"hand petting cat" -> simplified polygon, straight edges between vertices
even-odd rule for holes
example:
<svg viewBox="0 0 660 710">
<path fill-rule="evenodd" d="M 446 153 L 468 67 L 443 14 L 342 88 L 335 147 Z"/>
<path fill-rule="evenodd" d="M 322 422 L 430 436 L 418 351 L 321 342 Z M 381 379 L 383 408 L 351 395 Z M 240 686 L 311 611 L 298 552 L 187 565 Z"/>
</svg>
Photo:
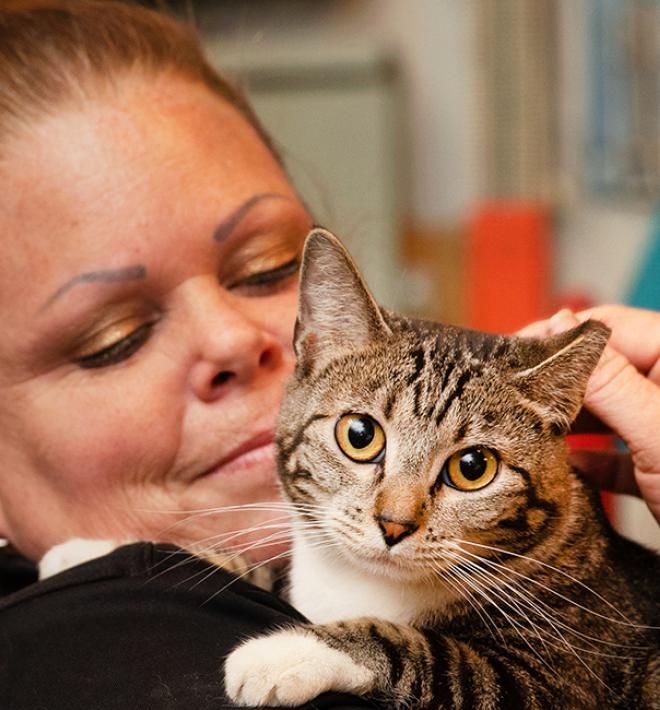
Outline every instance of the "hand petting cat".
<svg viewBox="0 0 660 710">
<path fill-rule="evenodd" d="M 602 321 L 612 329 L 612 335 L 599 364 L 593 373 L 587 387 L 585 402 L 586 409 L 622 439 L 628 447 L 631 455 L 610 451 L 575 451 L 572 455 L 573 462 L 603 488 L 614 492 L 641 495 L 660 524 L 660 440 L 657 435 L 657 428 L 660 421 L 660 312 L 606 304 L 574 314 L 567 309 L 560 311 L 548 320 L 535 323 L 522 330 L 521 335 L 538 336 L 560 333 L 590 318 Z M 583 418 L 582 432 L 593 427 L 594 419 Z"/>
</svg>

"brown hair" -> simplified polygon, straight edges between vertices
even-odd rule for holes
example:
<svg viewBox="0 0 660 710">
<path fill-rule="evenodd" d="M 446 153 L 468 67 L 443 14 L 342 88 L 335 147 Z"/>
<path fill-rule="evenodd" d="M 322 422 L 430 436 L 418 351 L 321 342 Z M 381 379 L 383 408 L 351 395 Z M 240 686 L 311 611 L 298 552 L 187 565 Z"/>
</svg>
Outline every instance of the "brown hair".
<svg viewBox="0 0 660 710">
<path fill-rule="evenodd" d="M 49 114 L 63 105 L 92 95 L 104 86 L 110 86 L 124 75 L 140 72 L 148 77 L 167 72 L 201 83 L 235 107 L 255 129 L 264 142 L 279 161 L 271 141 L 241 91 L 225 79 L 206 61 L 193 30 L 180 22 L 154 11 L 114 0 L 49 0 L 21 2 L 14 0 L 9 9 L 0 9 L 0 142 L 12 131 Z"/>
</svg>

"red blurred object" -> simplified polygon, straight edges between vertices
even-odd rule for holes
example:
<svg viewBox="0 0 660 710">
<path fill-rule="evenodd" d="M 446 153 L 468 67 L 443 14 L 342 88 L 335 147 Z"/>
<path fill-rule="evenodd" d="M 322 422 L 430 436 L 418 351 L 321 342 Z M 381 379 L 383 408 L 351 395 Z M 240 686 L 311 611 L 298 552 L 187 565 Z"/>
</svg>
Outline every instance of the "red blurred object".
<svg viewBox="0 0 660 710">
<path fill-rule="evenodd" d="M 572 434 L 567 437 L 568 446 L 572 449 L 601 450 L 606 450 L 613 449 L 615 439 L 612 435 L 606 434 Z M 601 499 L 607 516 L 611 522 L 615 522 L 615 512 L 614 499 L 611 493 L 601 492 Z"/>
<path fill-rule="evenodd" d="M 593 302 L 587 293 L 578 289 L 573 289 L 560 294 L 556 300 L 556 307 L 552 310 L 556 312 L 563 308 L 567 308 L 574 312 L 578 312 L 586 309 L 592 306 Z"/>
<path fill-rule="evenodd" d="M 493 332 L 510 333 L 531 322 L 548 315 L 551 303 L 550 292 L 550 221 L 548 211 L 544 206 L 535 203 L 502 201 L 486 203 L 480 207 L 469 225 L 466 266 L 466 289 L 465 298 L 468 325 L 475 329 Z"/>
</svg>

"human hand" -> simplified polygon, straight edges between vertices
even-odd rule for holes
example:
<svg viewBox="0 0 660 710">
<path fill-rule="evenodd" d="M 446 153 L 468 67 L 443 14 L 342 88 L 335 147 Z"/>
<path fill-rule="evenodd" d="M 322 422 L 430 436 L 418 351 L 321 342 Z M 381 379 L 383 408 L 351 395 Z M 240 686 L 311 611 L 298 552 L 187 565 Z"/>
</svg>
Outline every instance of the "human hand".
<svg viewBox="0 0 660 710">
<path fill-rule="evenodd" d="M 574 431 L 579 433 L 611 430 L 624 441 L 630 452 L 577 450 L 572 452 L 570 460 L 605 490 L 641 495 L 660 524 L 660 312 L 613 305 L 596 307 L 575 314 L 567 310 L 562 310 L 550 319 L 532 324 L 519 333 L 524 336 L 544 336 L 562 332 L 590 318 L 602 321 L 612 329 L 610 341 L 588 383 L 584 403 L 585 408 L 576 422 Z"/>
</svg>

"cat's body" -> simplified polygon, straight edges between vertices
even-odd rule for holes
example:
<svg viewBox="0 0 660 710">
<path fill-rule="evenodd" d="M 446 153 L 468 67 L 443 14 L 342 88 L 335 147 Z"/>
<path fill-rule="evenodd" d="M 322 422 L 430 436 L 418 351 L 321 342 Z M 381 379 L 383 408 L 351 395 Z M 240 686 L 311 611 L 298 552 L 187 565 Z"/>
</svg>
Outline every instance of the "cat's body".
<svg viewBox="0 0 660 710">
<path fill-rule="evenodd" d="M 333 237 L 319 230 L 309 239 L 305 255 L 296 343 L 298 366 L 284 402 L 279 425 L 279 471 L 284 490 L 296 511 L 291 587 L 292 601 L 313 623 L 244 643 L 226 662 L 228 693 L 245 704 L 298 704 L 329 688 L 361 693 L 407 707 L 446 708 L 658 708 L 660 682 L 658 590 L 660 567 L 657 557 L 611 532 L 595 496 L 567 463 L 563 436 L 579 410 L 586 382 L 607 340 L 607 328 L 592 322 L 550 339 L 534 340 L 488 335 L 403 318 L 383 311 L 373 302 L 345 251 Z"/>
<path fill-rule="evenodd" d="M 587 526 L 575 528 L 575 535 L 593 535 L 596 542 L 583 545 L 579 555 L 590 556 L 590 575 L 553 557 L 549 563 L 571 571 L 580 584 L 544 566 L 528 563 L 520 566 L 536 582 L 525 585 L 531 596 L 529 600 L 513 591 L 517 577 L 510 574 L 506 598 L 485 589 L 491 603 L 463 581 L 463 591 L 473 592 L 473 601 L 481 606 L 479 612 L 441 585 L 408 585 L 380 576 L 365 574 L 365 570 L 307 543 L 303 534 L 294 546 L 293 604 L 321 626 L 317 634 L 336 648 L 348 649 L 356 663 L 369 667 L 378 657 L 359 637 L 355 645 L 345 643 L 346 628 L 333 622 L 371 617 L 375 627 L 364 626 L 365 636 L 384 636 L 382 661 L 387 685 L 374 693 L 381 698 L 393 697 L 406 707 L 423 698 L 415 673 L 402 674 L 401 668 L 410 663 L 414 672 L 426 664 L 425 653 L 434 658 L 428 680 L 429 694 L 422 705 L 432 708 L 625 708 L 636 709 L 660 707 L 660 655 L 657 632 L 644 626 L 660 626 L 657 595 L 660 570 L 656 556 L 587 518 Z M 402 637 L 381 620 L 419 628 L 430 643 L 418 657 L 407 654 L 413 637 L 404 635 L 402 645 L 392 646 L 387 640 Z M 454 696 L 453 705 L 436 699 Z M 449 688 L 448 677 L 455 676 L 454 688 Z M 465 546 L 474 554 L 483 551 Z M 605 604 L 597 595 L 613 601 Z M 497 571 L 484 564 L 486 572 Z M 603 548 L 601 534 L 607 539 Z"/>
</svg>

